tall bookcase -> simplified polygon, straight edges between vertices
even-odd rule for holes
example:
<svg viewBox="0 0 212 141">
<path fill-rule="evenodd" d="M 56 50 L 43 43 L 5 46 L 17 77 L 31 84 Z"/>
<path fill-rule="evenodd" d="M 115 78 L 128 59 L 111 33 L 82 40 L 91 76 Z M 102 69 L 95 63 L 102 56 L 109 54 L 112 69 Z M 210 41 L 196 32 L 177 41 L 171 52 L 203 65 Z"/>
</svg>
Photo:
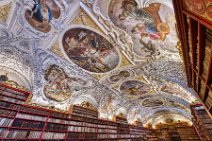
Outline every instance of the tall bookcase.
<svg viewBox="0 0 212 141">
<path fill-rule="evenodd" d="M 211 141 L 212 139 L 212 120 L 208 114 L 206 110 L 202 104 L 197 104 L 195 105 L 191 105 L 191 112 L 193 116 L 193 117 L 192 121 L 193 119 L 194 126 L 196 130 L 199 134 L 199 138 L 200 137 L 202 141 Z"/>
<path fill-rule="evenodd" d="M 173 0 L 174 9 L 175 9 L 177 23 L 177 27 L 181 44 L 184 61 L 187 75 L 188 83 L 189 86 L 192 87 L 207 108 L 212 114 L 212 25 L 211 10 L 212 0 L 202 0 L 198 1 L 194 0 Z"/>
<path fill-rule="evenodd" d="M 79 106 L 74 105 L 71 109 L 71 114 L 62 113 L 54 111 L 32 106 L 26 105 L 25 102 L 31 93 L 16 89 L 5 85 L 0 83 L 0 141 L 14 141 L 18 140 L 25 141 L 94 141 L 114 141 L 155 141 L 155 135 L 149 133 L 149 129 L 144 128 L 143 126 L 137 125 L 131 125 L 126 122 L 128 120 L 117 117 L 115 122 L 101 119 L 98 118 L 98 112 L 94 110 L 87 109 Z"/>
<path fill-rule="evenodd" d="M 156 133 L 159 138 L 159 140 L 168 141 L 202 141 L 199 136 L 197 132 L 194 127 L 195 126 L 190 126 L 186 123 L 173 123 L 171 124 L 165 124 L 157 125 L 156 128 Z"/>
</svg>

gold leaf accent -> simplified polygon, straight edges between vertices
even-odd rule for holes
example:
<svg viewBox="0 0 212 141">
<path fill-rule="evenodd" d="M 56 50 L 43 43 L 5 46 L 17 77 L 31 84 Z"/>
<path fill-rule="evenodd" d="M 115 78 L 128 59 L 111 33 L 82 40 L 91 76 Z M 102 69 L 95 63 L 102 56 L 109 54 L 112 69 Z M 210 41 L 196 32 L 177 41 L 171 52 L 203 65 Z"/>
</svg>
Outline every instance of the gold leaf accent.
<svg viewBox="0 0 212 141">
<path fill-rule="evenodd" d="M 101 32 L 102 34 L 103 32 L 102 31 L 96 23 L 90 18 L 88 14 L 83 11 L 85 10 L 80 9 L 80 11 L 79 15 L 75 18 L 71 24 L 75 24 L 89 26 Z"/>
<path fill-rule="evenodd" d="M 60 57 L 64 59 L 66 59 L 62 51 L 61 50 L 60 46 L 58 41 L 56 41 L 52 46 L 50 49 L 51 51 Z"/>
<path fill-rule="evenodd" d="M 12 4 L 12 2 L 8 4 L 0 7 L 0 24 L 1 24 L 5 25 L 7 21 L 9 14 Z"/>
</svg>

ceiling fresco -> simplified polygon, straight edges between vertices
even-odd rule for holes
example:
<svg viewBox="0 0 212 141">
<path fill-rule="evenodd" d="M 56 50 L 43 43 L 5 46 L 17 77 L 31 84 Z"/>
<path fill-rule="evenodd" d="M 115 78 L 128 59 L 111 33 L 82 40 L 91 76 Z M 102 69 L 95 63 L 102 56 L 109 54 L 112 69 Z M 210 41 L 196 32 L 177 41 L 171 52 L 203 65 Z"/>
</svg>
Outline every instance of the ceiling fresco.
<svg viewBox="0 0 212 141">
<path fill-rule="evenodd" d="M 139 7 L 138 3 L 134 0 L 122 0 L 118 1 L 112 0 L 109 6 L 109 16 L 115 25 L 119 27 L 128 33 L 132 38 L 134 44 L 133 49 L 134 53 L 138 56 L 143 58 L 144 57 L 149 57 L 156 56 L 161 54 L 160 50 L 166 50 L 170 52 L 175 52 L 178 50 L 176 49 L 177 37 L 175 27 L 175 23 L 174 14 L 173 10 L 169 7 L 163 4 L 159 3 L 152 3 L 148 5 L 150 6 L 144 7 Z"/>
<path fill-rule="evenodd" d="M 67 31 L 64 35 L 63 40 L 63 45 L 65 52 L 70 59 L 76 64 L 88 71 L 96 73 L 105 73 L 110 71 L 114 69 L 119 63 L 119 55 L 118 53 L 111 43 L 105 39 L 100 35 L 90 30 L 86 29 L 74 28 L 76 29 L 71 29 Z"/>
<path fill-rule="evenodd" d="M 4 75 L 8 73 L 11 80 L 20 84 L 32 92 L 32 97 L 27 104 L 40 106 L 51 109 L 65 112 L 69 111 L 71 105 L 75 104 L 94 109 L 98 109 L 100 118 L 112 120 L 117 115 L 127 118 L 129 123 L 140 120 L 144 124 L 157 124 L 160 122 L 166 122 L 191 121 L 191 116 L 189 108 L 189 104 L 199 102 L 192 90 L 188 88 L 182 61 L 177 48 L 178 40 L 175 24 L 174 13 L 171 0 L 72 0 L 4 0 L 0 2 L 0 15 L 0 75 Z"/>
<path fill-rule="evenodd" d="M 127 96 L 124 97 L 127 97 L 132 100 L 134 99 L 138 99 L 140 95 L 145 94 L 149 92 L 150 92 L 151 89 L 149 85 L 143 82 L 135 80 L 130 80 L 123 82 L 120 87 L 121 94 L 122 93 Z"/>
</svg>

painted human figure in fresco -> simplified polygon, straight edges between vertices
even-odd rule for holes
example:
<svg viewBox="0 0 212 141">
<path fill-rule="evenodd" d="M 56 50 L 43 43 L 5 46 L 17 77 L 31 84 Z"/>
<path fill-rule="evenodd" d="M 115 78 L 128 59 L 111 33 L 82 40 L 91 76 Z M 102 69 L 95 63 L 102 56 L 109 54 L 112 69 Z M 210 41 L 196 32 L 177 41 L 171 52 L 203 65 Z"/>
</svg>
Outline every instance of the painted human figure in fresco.
<svg viewBox="0 0 212 141">
<path fill-rule="evenodd" d="M 112 118 L 113 114 L 113 109 L 111 97 L 112 96 L 106 95 L 102 104 L 101 105 L 101 112 L 103 115 L 103 117 Z"/>
<path fill-rule="evenodd" d="M 156 21 L 147 10 L 137 8 L 137 3 L 134 1 L 125 0 L 124 2 L 123 0 L 122 7 L 123 11 L 122 14 L 119 15 L 119 19 L 122 20 L 129 19 L 133 19 L 141 22 L 139 23 L 133 28 L 132 33 L 137 34 L 135 33 L 139 33 L 141 36 L 141 38 L 149 36 L 151 39 L 158 40 L 164 40 L 166 36 L 166 34 L 168 34 L 170 29 L 169 28 L 168 24 Z"/>
<path fill-rule="evenodd" d="M 44 92 L 45 96 L 56 101 L 63 101 L 67 99 L 71 96 L 73 92 L 78 90 L 78 87 L 81 87 L 86 84 L 83 80 L 79 78 L 75 78 L 67 76 L 63 69 L 55 65 L 51 65 L 52 66 L 48 66 L 50 67 L 46 69 L 45 74 L 45 78 L 48 82 L 44 87 Z"/>
<path fill-rule="evenodd" d="M 153 19 L 150 14 L 145 11 L 142 9 L 138 9 L 137 7 L 137 3 L 135 1 L 131 0 L 124 0 L 122 3 L 122 7 L 121 7 L 123 10 L 122 14 L 119 15 L 119 19 L 121 20 L 125 20 L 126 18 L 139 20 L 141 21 L 145 20 L 145 21 L 150 23 L 153 22 Z"/>
<path fill-rule="evenodd" d="M 138 24 L 133 28 L 132 33 L 137 34 L 137 33 L 141 35 L 141 38 L 146 37 L 148 36 L 150 39 L 157 40 L 164 40 L 166 36 L 169 32 L 170 30 L 168 24 L 164 23 L 159 23 L 157 26 L 153 23 L 146 24 L 148 23 L 146 23 L 142 24 L 144 23 L 140 23 Z"/>
<path fill-rule="evenodd" d="M 139 23 L 133 28 L 132 33 L 139 33 L 141 34 L 141 38 L 149 36 L 151 39 L 158 40 L 164 40 L 166 36 L 169 32 L 169 26 L 165 23 L 156 23 L 153 17 L 144 9 L 139 9 L 137 8 L 137 4 L 135 1 L 131 1 L 125 0 L 127 1 L 123 1 L 122 6 L 123 10 L 122 14 L 119 15 L 120 20 L 123 20 L 127 18 L 132 19 L 139 21 L 141 22 Z"/>
<path fill-rule="evenodd" d="M 31 26 L 40 31 L 45 33 L 50 31 L 51 29 L 50 23 L 53 18 L 57 19 L 59 18 L 61 13 L 60 9 L 57 5 L 54 0 L 34 0 L 34 8 L 33 6 L 32 10 L 27 10 L 25 14 L 27 20 Z"/>
<path fill-rule="evenodd" d="M 120 89 L 123 94 L 125 94 L 125 96 L 131 99 L 135 99 L 149 92 L 151 89 L 149 85 L 143 82 L 135 80 L 128 80 L 121 84 Z"/>
<path fill-rule="evenodd" d="M 171 51 L 175 50 L 176 45 L 177 37 L 175 26 L 176 20 L 175 22 L 174 13 L 172 7 L 166 4 L 162 4 L 160 1 L 154 2 L 150 4 L 143 5 L 136 0 L 121 0 L 115 1 L 115 0 L 110 2 L 108 9 L 108 13 L 110 18 L 116 26 L 120 28 L 129 34 L 132 38 L 133 45 L 132 50 L 135 54 L 142 58 L 145 57 L 149 57 L 149 58 L 161 55 L 159 51 L 162 49 L 166 50 Z M 172 18 L 174 20 L 168 20 Z"/>
<path fill-rule="evenodd" d="M 109 69 L 107 65 L 108 64 L 105 64 L 103 60 L 100 59 L 103 57 L 105 57 L 102 50 L 100 51 L 99 46 L 99 41 L 94 35 L 90 35 L 92 36 L 88 39 L 87 37 L 80 42 L 75 40 L 72 37 L 71 42 L 68 43 L 70 47 L 67 51 L 68 52 L 72 54 L 74 53 L 77 56 L 81 58 L 82 58 L 81 66 L 86 66 L 86 67 L 94 70 L 94 69 L 99 72 L 108 71 Z M 75 48 L 73 48 L 74 43 L 76 43 L 76 44 Z M 83 61 L 84 60 L 86 61 Z"/>
<path fill-rule="evenodd" d="M 114 68 L 118 63 L 118 55 L 116 51 L 110 43 L 105 39 L 101 36 L 96 33 L 86 29 L 81 29 L 75 28 L 77 29 L 72 29 L 65 34 L 64 36 L 64 40 L 63 45 L 66 53 L 69 58 L 75 63 L 81 67 L 89 71 L 93 72 L 102 73 L 107 72 Z"/>
</svg>

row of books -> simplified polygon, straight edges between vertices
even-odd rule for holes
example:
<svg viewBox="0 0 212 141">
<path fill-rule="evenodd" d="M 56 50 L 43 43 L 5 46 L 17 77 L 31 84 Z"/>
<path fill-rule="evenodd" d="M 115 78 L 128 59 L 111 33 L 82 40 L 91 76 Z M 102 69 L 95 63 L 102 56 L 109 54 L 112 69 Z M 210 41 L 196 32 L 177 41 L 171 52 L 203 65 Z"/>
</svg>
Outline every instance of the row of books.
<svg viewBox="0 0 212 141">
<path fill-rule="evenodd" d="M 74 125 L 74 123 L 73 123 L 68 120 L 63 120 L 55 118 L 50 118 L 49 117 L 48 122 L 62 124 L 70 124 Z M 73 120 L 73 122 L 74 122 L 74 121 Z"/>
<path fill-rule="evenodd" d="M 97 139 L 112 139 L 119 138 L 125 141 L 132 136 L 135 138 L 139 138 L 145 135 L 145 129 L 127 125 L 127 124 L 118 123 L 110 121 L 98 119 L 95 117 L 88 117 L 92 115 L 98 116 L 98 111 L 92 111 L 92 114 L 86 114 L 86 109 L 78 107 L 72 111 L 74 113 L 77 109 L 81 110 L 82 115 L 67 114 L 59 113 L 54 112 L 37 108 L 30 106 L 26 106 L 22 105 L 24 103 L 19 103 L 20 105 L 16 106 L 17 101 L 13 101 L 14 103 L 4 100 L 0 105 L 0 124 L 2 128 L 0 130 L 0 138 L 26 139 L 37 139 L 41 138 L 45 140 L 70 138 L 71 139 L 84 139 L 86 140 L 99 138 Z M 0 94 L 1 98 L 10 98 Z M 83 115 L 90 115 L 84 118 Z M 133 128 L 131 131 L 131 127 Z"/>
<path fill-rule="evenodd" d="M 11 103 L 24 104 L 24 101 L 20 100 L 14 98 L 6 97 L 0 94 L 0 100 L 5 101 L 11 102 Z"/>
<path fill-rule="evenodd" d="M 205 106 L 199 105 L 192 105 L 191 108 L 191 112 L 193 116 L 193 122 L 195 127 L 197 131 L 198 133 L 199 131 L 200 137 L 203 140 L 212 140 L 212 120 L 208 114 L 205 108 L 203 107 Z"/>
<path fill-rule="evenodd" d="M 83 132 L 83 127 L 79 126 L 69 126 L 68 129 L 69 132 Z"/>
<path fill-rule="evenodd" d="M 188 41 L 189 45 L 189 56 L 190 60 L 189 58 L 191 64 L 195 63 L 194 62 L 192 58 L 193 56 L 193 52 L 195 53 L 199 53 L 195 51 L 197 51 L 197 49 L 195 50 L 192 52 L 193 46 L 192 48 L 191 35 L 194 35 L 190 32 L 192 32 L 190 25 L 195 23 L 191 23 L 192 22 L 192 21 L 189 17 L 185 18 L 187 19 L 187 23 L 190 23 L 192 24 L 188 24 L 189 28 L 187 28 L 191 30 L 188 30 L 188 37 L 189 43 Z"/>
<path fill-rule="evenodd" d="M 49 132 L 44 132 L 42 136 L 42 139 L 61 139 L 65 138 L 65 133 L 61 133 Z"/>
<path fill-rule="evenodd" d="M 211 44 L 207 42 L 209 42 L 206 38 L 206 43 L 204 55 L 203 63 L 203 67 L 202 76 L 205 81 L 206 79 L 206 75 L 207 77 L 208 71 L 210 69 L 208 69 L 211 56 L 211 47 L 207 44 Z"/>
<path fill-rule="evenodd" d="M 7 136 L 7 138 L 12 138 L 19 139 L 24 138 L 28 138 L 30 131 L 22 130 L 9 130 Z"/>
<path fill-rule="evenodd" d="M 66 125 L 59 124 L 47 123 L 46 126 L 45 130 L 59 131 L 67 131 L 68 130 L 68 126 Z"/>
<path fill-rule="evenodd" d="M 6 116 L 9 117 L 7 116 L 11 117 L 15 117 L 17 112 L 15 111 L 10 110 L 6 109 L 0 108 L 0 114 L 1 112 L 0 116 Z"/>
<path fill-rule="evenodd" d="M 120 117 L 116 117 L 116 121 L 117 123 L 121 123 L 124 124 L 122 123 L 128 124 L 128 122 L 126 118 Z"/>
<path fill-rule="evenodd" d="M 106 132 L 113 133 L 118 133 L 118 131 L 114 129 L 115 130 L 109 129 L 100 129 L 98 128 L 97 132 L 100 133 L 108 133 Z"/>
<path fill-rule="evenodd" d="M 4 118 L 0 117 L 0 126 L 6 127 L 11 125 L 13 121 L 13 119 L 8 118 Z"/>
<path fill-rule="evenodd" d="M 28 92 L 18 91 L 20 90 L 15 89 L 15 90 L 11 88 L 7 87 L 6 88 L 4 84 L 4 87 L 1 83 L 0 88 L 0 90 L 6 91 L 11 93 L 24 96 L 28 95 Z"/>
<path fill-rule="evenodd" d="M 1 95 L 5 95 L 4 96 L 13 98 L 18 99 L 23 101 L 27 100 L 25 99 L 27 98 L 19 95 L 12 94 L 8 92 L 1 92 L 0 90 Z"/>
<path fill-rule="evenodd" d="M 27 97 L 28 95 L 28 94 L 21 92 L 13 90 L 14 89 L 7 88 L 0 86 L 0 92 L 7 92 L 14 95 L 19 95 L 20 96 Z"/>
<path fill-rule="evenodd" d="M 31 115 L 19 112 L 16 116 L 16 118 L 18 118 L 30 120 L 42 121 L 46 121 L 46 117 L 42 116 Z"/>
<path fill-rule="evenodd" d="M 84 132 L 89 132 L 93 133 L 96 132 L 96 134 L 99 130 L 99 133 L 101 129 L 98 130 L 97 128 L 89 128 L 85 127 L 84 130 Z M 113 131 L 112 129 L 111 132 Z"/>
<path fill-rule="evenodd" d="M 97 120 L 98 116 L 98 111 L 96 111 L 88 109 L 75 105 L 72 107 L 72 114 L 75 115 L 80 115 L 86 117 L 96 118 Z"/>
<path fill-rule="evenodd" d="M 11 126 L 14 127 L 24 128 L 37 129 L 43 129 L 45 122 L 30 121 L 22 119 L 15 119 Z"/>
<path fill-rule="evenodd" d="M 71 115 L 70 114 L 66 114 L 58 112 L 50 112 L 50 117 L 53 118 L 59 118 L 70 119 L 71 117 Z M 46 112 L 46 114 L 47 114 L 47 113 Z"/>
<path fill-rule="evenodd" d="M 22 105 L 19 105 L 11 103 L 5 101 L 1 101 L 0 99 L 0 107 L 3 107 L 16 110 L 20 110 L 21 106 Z"/>
<path fill-rule="evenodd" d="M 35 109 L 35 107 L 25 107 L 23 106 L 20 111 L 25 112 L 30 114 L 41 115 L 47 116 L 49 113 L 48 111 L 39 109 Z"/>
<path fill-rule="evenodd" d="M 204 99 L 205 93 L 205 83 L 202 79 L 200 82 L 199 95 L 201 99 Z"/>
<path fill-rule="evenodd" d="M 205 105 L 209 110 L 211 108 L 212 104 L 212 89 L 211 91 L 209 88 L 208 93 L 205 103 Z"/>
<path fill-rule="evenodd" d="M 98 125 L 98 128 L 103 128 L 116 129 L 117 127 L 116 126 L 106 125 L 100 125 L 102 124 Z"/>
</svg>

